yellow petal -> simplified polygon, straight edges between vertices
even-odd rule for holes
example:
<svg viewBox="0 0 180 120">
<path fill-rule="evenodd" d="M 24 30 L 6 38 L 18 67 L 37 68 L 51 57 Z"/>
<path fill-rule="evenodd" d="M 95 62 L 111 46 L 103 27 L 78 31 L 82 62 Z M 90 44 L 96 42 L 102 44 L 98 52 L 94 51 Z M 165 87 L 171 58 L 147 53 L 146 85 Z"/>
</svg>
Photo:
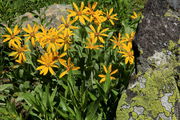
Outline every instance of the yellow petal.
<svg viewBox="0 0 180 120">
<path fill-rule="evenodd" d="M 45 68 L 45 66 L 40 66 L 36 68 L 36 70 L 40 70 Z"/>
<path fill-rule="evenodd" d="M 102 78 L 106 77 L 106 75 L 105 75 L 99 74 L 101 75 L 97 75 Z"/>
<path fill-rule="evenodd" d="M 94 2 L 92 6 L 93 11 L 96 7 L 97 5 L 97 2 Z"/>
<path fill-rule="evenodd" d="M 28 33 L 30 33 L 30 32 L 27 28 L 23 28 L 24 31 Z M 24 34 L 24 36 L 25 36 L 25 35 Z"/>
<path fill-rule="evenodd" d="M 18 54 L 18 52 L 12 52 L 8 55 L 10 56 L 14 56 Z"/>
<path fill-rule="evenodd" d="M 112 71 L 110 75 L 112 75 L 118 72 L 118 69 L 114 70 L 113 73 Z"/>
<path fill-rule="evenodd" d="M 67 69 L 66 71 L 62 72 L 59 76 L 61 78 L 68 73 Z"/>
<path fill-rule="evenodd" d="M 48 72 L 48 68 L 46 66 L 42 71 L 45 73 L 42 75 L 46 75 Z"/>
<path fill-rule="evenodd" d="M 111 20 L 108 20 L 110 21 L 113 26 L 114 24 L 115 23 Z"/>
<path fill-rule="evenodd" d="M 105 82 L 106 78 L 102 78 L 100 81 L 100 83 L 101 83 Z"/>
<path fill-rule="evenodd" d="M 113 11 L 113 8 L 111 8 L 109 12 L 109 15 L 111 15 Z"/>
<path fill-rule="evenodd" d="M 94 33 L 96 33 L 96 32 L 95 28 L 91 25 L 89 26 Z"/>
<path fill-rule="evenodd" d="M 30 32 L 33 32 L 33 30 L 30 24 L 27 25 L 27 26 Z"/>
<path fill-rule="evenodd" d="M 73 67 L 72 70 L 76 70 L 80 69 L 80 67 Z"/>
<path fill-rule="evenodd" d="M 129 58 L 127 56 L 125 59 L 125 64 L 127 64 L 129 60 Z"/>
<path fill-rule="evenodd" d="M 101 28 L 101 24 L 100 24 L 97 29 L 98 34 L 99 33 Z"/>
<path fill-rule="evenodd" d="M 7 27 L 6 28 L 11 35 L 13 34 L 11 29 Z"/>
<path fill-rule="evenodd" d="M 83 24 L 85 25 L 86 24 L 84 18 L 81 16 L 79 16 L 79 21 Z"/>
<path fill-rule="evenodd" d="M 4 42 L 6 42 L 11 39 L 9 38 L 7 38 L 2 41 Z"/>
<path fill-rule="evenodd" d="M 104 39 L 102 37 L 98 37 L 101 43 L 105 43 Z"/>
<path fill-rule="evenodd" d="M 64 24 L 66 23 L 66 22 L 63 16 L 62 17 L 61 19 Z"/>
<path fill-rule="evenodd" d="M 82 11 L 84 7 L 84 2 L 81 2 L 81 5 L 80 10 Z"/>
<path fill-rule="evenodd" d="M 90 21 L 90 20 L 86 15 L 82 15 L 82 17 L 88 21 Z"/>
<path fill-rule="evenodd" d="M 103 64 L 103 68 L 106 74 L 108 72 L 106 66 L 104 65 Z"/>
<path fill-rule="evenodd" d="M 108 68 L 108 71 L 111 72 L 112 68 L 112 64 L 110 64 Z"/>
<path fill-rule="evenodd" d="M 79 9 L 76 4 L 76 3 L 73 2 L 73 5 L 77 12 L 78 10 L 79 12 Z"/>
<path fill-rule="evenodd" d="M 107 29 L 103 29 L 100 33 L 103 33 L 109 30 L 109 28 L 105 28 Z"/>
<path fill-rule="evenodd" d="M 48 67 L 49 70 L 52 75 L 56 74 L 55 73 L 51 67 Z"/>
<path fill-rule="evenodd" d="M 60 62 L 63 66 L 67 68 L 68 67 L 66 63 L 67 62 L 60 61 Z"/>
<path fill-rule="evenodd" d="M 68 54 L 65 52 L 61 54 L 60 57 L 60 58 L 66 56 Z"/>
</svg>

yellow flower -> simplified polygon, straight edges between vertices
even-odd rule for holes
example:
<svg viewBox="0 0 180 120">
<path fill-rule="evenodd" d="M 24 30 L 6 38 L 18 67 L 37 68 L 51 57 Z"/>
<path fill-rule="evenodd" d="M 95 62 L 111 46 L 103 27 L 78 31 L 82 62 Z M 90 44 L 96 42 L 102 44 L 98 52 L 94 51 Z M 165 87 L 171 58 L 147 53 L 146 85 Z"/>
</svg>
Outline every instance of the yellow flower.
<svg viewBox="0 0 180 120">
<path fill-rule="evenodd" d="M 107 10 L 106 16 L 107 20 L 109 20 L 113 26 L 114 24 L 113 20 L 119 20 L 116 18 L 117 14 L 115 14 L 111 15 L 113 11 L 113 8 L 111 8 L 109 12 Z"/>
<path fill-rule="evenodd" d="M 53 59 L 54 61 L 57 60 L 60 62 L 58 63 L 65 62 L 67 61 L 63 59 L 61 58 L 67 55 L 67 53 L 63 52 L 65 53 L 59 54 L 59 52 L 53 52 Z"/>
<path fill-rule="evenodd" d="M 37 61 L 42 64 L 44 64 L 36 68 L 36 70 L 41 70 L 40 74 L 46 75 L 48 72 L 49 71 L 53 76 L 55 73 L 53 69 L 52 70 L 53 67 L 58 68 L 58 67 L 56 64 L 55 66 L 56 60 L 53 59 L 54 57 L 52 53 L 44 53 L 46 54 L 42 55 L 40 59 L 38 60 Z"/>
<path fill-rule="evenodd" d="M 46 45 L 48 41 L 46 36 L 48 36 L 48 31 L 45 27 L 41 26 L 40 30 L 41 28 L 41 32 L 38 32 L 36 35 L 36 39 L 39 43 L 42 48 L 44 48 Z"/>
<path fill-rule="evenodd" d="M 64 47 L 64 51 L 65 51 L 69 48 L 71 43 L 72 43 L 71 40 L 71 38 L 70 37 L 75 34 L 72 33 L 72 31 L 67 30 L 69 31 L 63 31 L 62 34 L 58 35 L 60 36 L 60 39 L 61 47 Z"/>
<path fill-rule="evenodd" d="M 133 12 L 133 15 L 131 17 L 132 19 L 136 19 L 138 16 L 136 12 Z"/>
<path fill-rule="evenodd" d="M 103 65 L 103 68 L 106 74 L 105 75 L 103 74 L 97 75 L 101 78 L 100 83 L 101 83 L 105 81 L 106 81 L 107 75 L 107 73 L 110 74 L 110 78 L 111 80 L 116 79 L 116 78 L 112 76 L 114 74 L 118 72 L 118 69 L 117 69 L 113 71 L 112 70 L 112 64 L 110 65 L 109 66 L 107 70 L 106 66 Z"/>
<path fill-rule="evenodd" d="M 66 21 L 63 16 L 61 19 L 63 23 L 63 24 L 60 25 L 59 28 L 64 30 L 65 28 L 65 30 L 78 29 L 78 27 L 71 25 L 76 21 L 74 20 L 70 21 L 70 17 L 67 17 Z"/>
<path fill-rule="evenodd" d="M 125 33 L 125 37 L 122 38 L 124 42 L 125 41 L 132 42 L 134 38 L 135 34 L 135 32 L 131 32 L 131 34 L 129 34 Z"/>
<path fill-rule="evenodd" d="M 75 67 L 73 63 L 71 63 L 71 58 L 68 58 L 67 64 L 66 62 L 62 62 L 61 60 L 61 64 L 67 69 L 58 76 L 61 78 L 65 75 L 71 70 L 77 70 L 81 68 L 79 67 Z"/>
<path fill-rule="evenodd" d="M 114 50 L 117 46 L 120 50 L 124 45 L 125 44 L 123 40 L 121 40 L 121 34 L 119 32 L 118 37 L 117 39 L 114 35 L 113 38 L 114 39 L 110 39 L 114 44 L 113 48 Z"/>
<path fill-rule="evenodd" d="M 103 40 L 102 36 L 106 36 L 106 37 L 109 35 L 103 33 L 106 32 L 109 28 L 104 29 L 101 31 L 100 32 L 101 28 L 101 24 L 100 24 L 97 29 L 97 32 L 95 29 L 92 25 L 89 26 L 90 28 L 93 32 L 89 32 L 90 36 L 95 38 L 96 39 L 100 40 L 101 43 L 105 43 L 104 38 Z"/>
<path fill-rule="evenodd" d="M 90 15 L 90 22 L 92 22 L 93 18 L 94 14 L 95 16 L 95 11 L 94 11 L 97 5 L 97 2 L 94 2 L 92 6 L 91 5 L 89 1 L 88 3 L 88 7 L 85 7 L 86 14 L 89 15 Z"/>
<path fill-rule="evenodd" d="M 94 23 L 98 25 L 106 21 L 108 19 L 102 15 L 105 14 L 100 10 L 98 10 L 94 12 L 93 17 Z"/>
<path fill-rule="evenodd" d="M 71 10 L 69 10 L 67 11 L 71 13 L 67 16 L 69 17 L 73 17 L 74 16 L 75 17 L 75 21 L 79 19 L 80 22 L 85 25 L 85 23 L 86 25 L 85 20 L 89 21 L 89 18 L 85 15 L 86 11 L 86 9 L 84 9 L 84 2 L 81 2 L 81 5 L 80 10 L 74 2 L 73 1 L 73 6 L 75 9 L 75 11 Z"/>
<path fill-rule="evenodd" d="M 130 42 L 128 42 L 128 45 L 124 45 L 123 48 L 125 50 L 121 51 L 117 51 L 122 54 L 124 54 L 121 56 L 125 57 L 125 64 L 127 64 L 129 62 L 131 64 L 135 63 L 134 62 L 134 52 L 132 50 L 132 43 Z"/>
<path fill-rule="evenodd" d="M 2 35 L 2 37 L 7 37 L 2 41 L 5 42 L 9 41 L 8 45 L 10 46 L 8 47 L 11 47 L 15 45 L 16 44 L 20 45 L 21 44 L 20 39 L 21 41 L 21 38 L 17 36 L 20 32 L 20 30 L 17 25 L 14 27 L 14 28 L 13 32 L 10 28 L 6 27 L 7 31 L 11 34 L 9 35 Z"/>
<path fill-rule="evenodd" d="M 28 51 L 27 47 L 25 44 L 22 48 L 21 45 L 17 44 L 18 45 L 14 45 L 12 49 L 16 51 L 15 52 L 11 52 L 9 55 L 10 56 L 14 56 L 15 59 L 17 59 L 16 62 L 20 63 L 20 64 L 24 62 L 25 61 L 26 61 L 25 51 Z"/>
<path fill-rule="evenodd" d="M 23 28 L 23 30 L 27 33 L 29 33 L 24 35 L 26 38 L 27 36 L 26 41 L 31 40 L 32 45 L 35 46 L 35 40 L 37 31 L 38 33 L 39 27 L 36 25 L 35 24 L 32 28 L 30 24 L 29 25 L 28 23 L 27 28 Z"/>
<path fill-rule="evenodd" d="M 100 49 L 98 48 L 103 47 L 103 45 L 95 45 L 97 41 L 98 40 L 93 37 L 87 38 L 88 42 L 85 44 L 88 45 L 84 48 L 95 49 Z"/>
<path fill-rule="evenodd" d="M 62 46 L 60 42 L 61 42 L 60 35 L 59 36 L 59 32 L 56 28 L 52 28 L 48 30 L 48 32 L 44 37 L 44 42 L 46 43 L 47 51 L 50 52 L 54 52 L 61 48 Z"/>
</svg>

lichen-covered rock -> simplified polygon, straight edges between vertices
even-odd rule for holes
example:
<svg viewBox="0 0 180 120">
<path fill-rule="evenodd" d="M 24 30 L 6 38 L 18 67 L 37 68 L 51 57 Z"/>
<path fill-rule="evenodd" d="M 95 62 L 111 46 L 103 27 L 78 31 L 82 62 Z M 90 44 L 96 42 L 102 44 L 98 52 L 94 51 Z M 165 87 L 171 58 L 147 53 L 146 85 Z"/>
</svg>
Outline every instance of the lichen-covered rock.
<svg viewBox="0 0 180 120">
<path fill-rule="evenodd" d="M 15 24 L 18 23 L 16 24 L 22 23 L 23 28 L 24 27 L 28 24 L 32 24 L 31 25 L 35 23 L 39 24 L 43 24 L 48 26 L 51 27 L 56 27 L 60 25 L 61 23 L 61 17 L 63 16 L 67 16 L 67 9 L 71 9 L 72 8 L 71 5 L 56 4 L 52 4 L 54 5 L 51 5 L 47 7 L 42 8 L 38 11 L 28 12 L 23 15 L 20 16 L 16 18 Z"/>
<path fill-rule="evenodd" d="M 117 120 L 131 120 L 129 119 L 136 120 L 178 120 L 179 117 L 180 119 L 178 107 L 180 104 L 180 96 L 178 88 L 174 76 L 178 74 L 175 68 L 180 65 L 175 59 L 176 58 L 170 58 L 169 61 L 155 68 L 154 69 L 150 68 L 144 73 L 146 74 L 140 75 L 137 77 L 140 79 L 145 79 L 146 82 L 144 84 L 145 87 L 141 87 L 141 83 L 137 81 L 135 86 L 129 89 L 125 92 L 123 93 L 121 98 L 118 104 L 117 111 Z"/>
<path fill-rule="evenodd" d="M 129 85 L 127 90 L 123 92 L 118 105 L 116 113 L 117 117 L 117 120 L 180 120 L 180 95 L 179 91 L 180 87 L 178 84 L 180 83 L 179 76 L 180 78 L 180 51 L 179 47 L 180 39 L 179 33 L 180 29 L 180 24 L 179 18 L 180 13 L 176 11 L 170 10 L 167 0 L 149 0 L 146 5 L 143 13 L 144 17 L 138 27 L 136 37 L 134 41 L 134 45 L 137 51 L 135 51 L 136 63 L 136 75 L 134 75 L 130 81 Z"/>
</svg>

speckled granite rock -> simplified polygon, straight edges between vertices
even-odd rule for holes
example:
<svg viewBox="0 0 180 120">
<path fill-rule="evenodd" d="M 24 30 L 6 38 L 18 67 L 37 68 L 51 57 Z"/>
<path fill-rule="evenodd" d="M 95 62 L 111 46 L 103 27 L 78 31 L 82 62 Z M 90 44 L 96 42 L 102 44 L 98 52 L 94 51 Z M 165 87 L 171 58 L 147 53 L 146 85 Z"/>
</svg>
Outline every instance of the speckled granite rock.
<svg viewBox="0 0 180 120">
<path fill-rule="evenodd" d="M 136 59 L 136 70 L 137 74 L 133 76 L 129 84 L 128 88 L 122 95 L 118 105 L 116 113 L 117 117 L 117 120 L 180 120 L 180 99 L 179 86 L 178 88 L 180 73 L 179 74 L 180 62 L 180 48 L 179 50 L 180 42 L 180 34 L 179 36 L 180 28 L 179 13 L 176 11 L 170 10 L 167 0 L 149 0 L 146 5 L 143 13 L 144 17 L 139 25 L 134 43 L 136 49 L 135 53 Z"/>
<path fill-rule="evenodd" d="M 34 11 L 30 13 L 30 12 L 25 13 L 25 14 L 18 17 L 17 18 L 15 22 L 15 23 L 20 24 L 21 22 L 23 27 L 27 25 L 28 24 L 35 24 L 33 23 L 48 25 L 46 26 L 56 27 L 60 25 L 61 23 L 61 18 L 62 16 L 66 16 L 67 14 L 66 8 L 67 9 L 72 9 L 71 5 L 70 5 L 55 4 L 51 5 L 46 8 L 41 8 L 40 11 Z"/>
</svg>

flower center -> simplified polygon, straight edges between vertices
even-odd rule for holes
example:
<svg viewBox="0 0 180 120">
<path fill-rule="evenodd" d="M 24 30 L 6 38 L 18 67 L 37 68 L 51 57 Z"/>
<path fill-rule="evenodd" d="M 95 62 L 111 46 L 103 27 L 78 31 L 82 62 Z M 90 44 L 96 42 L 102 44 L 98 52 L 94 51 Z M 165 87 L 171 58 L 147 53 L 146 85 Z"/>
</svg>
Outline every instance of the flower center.
<svg viewBox="0 0 180 120">
<path fill-rule="evenodd" d="M 95 33 L 95 36 L 99 36 L 101 34 L 99 33 Z"/>
<path fill-rule="evenodd" d="M 110 16 L 108 14 L 107 17 L 108 21 L 110 18 Z"/>
<path fill-rule="evenodd" d="M 129 57 L 132 57 L 133 55 L 133 51 L 132 53 L 131 51 L 127 53 Z"/>
<path fill-rule="evenodd" d="M 65 24 L 65 28 L 69 28 L 69 24 Z"/>
<path fill-rule="evenodd" d="M 35 33 L 33 32 L 31 33 L 30 34 L 31 37 L 35 37 Z"/>
<path fill-rule="evenodd" d="M 81 10 L 80 12 L 79 10 L 77 13 L 78 16 L 81 16 L 82 14 Z"/>
<path fill-rule="evenodd" d="M 11 37 L 11 39 L 14 39 L 15 37 L 16 36 L 12 34 Z"/>
</svg>

